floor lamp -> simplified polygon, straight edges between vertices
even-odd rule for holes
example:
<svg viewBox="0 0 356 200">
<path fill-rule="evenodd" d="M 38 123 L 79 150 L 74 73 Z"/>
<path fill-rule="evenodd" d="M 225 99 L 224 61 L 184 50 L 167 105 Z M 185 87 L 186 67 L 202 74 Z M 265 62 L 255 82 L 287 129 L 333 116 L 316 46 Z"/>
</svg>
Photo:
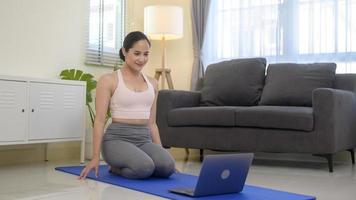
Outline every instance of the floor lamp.
<svg viewBox="0 0 356 200">
<path fill-rule="evenodd" d="M 167 81 L 169 89 L 173 89 L 173 84 L 172 79 L 170 73 L 171 70 L 166 66 L 166 41 L 178 39 L 183 37 L 183 10 L 180 6 L 156 5 L 144 7 L 144 31 L 148 36 L 152 40 L 161 40 L 162 52 L 161 68 L 156 69 L 155 77 L 158 81 L 162 75 L 161 84 L 161 88 L 164 89 L 165 85 L 165 81 Z"/>
</svg>

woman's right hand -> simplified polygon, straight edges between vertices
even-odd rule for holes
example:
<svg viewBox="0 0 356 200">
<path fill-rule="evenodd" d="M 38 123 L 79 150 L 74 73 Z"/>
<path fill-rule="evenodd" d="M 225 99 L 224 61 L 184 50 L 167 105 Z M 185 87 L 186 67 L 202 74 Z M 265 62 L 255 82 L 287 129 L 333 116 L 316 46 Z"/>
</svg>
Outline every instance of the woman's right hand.
<svg viewBox="0 0 356 200">
<path fill-rule="evenodd" d="M 79 177 L 77 178 L 81 180 L 85 179 L 89 172 L 93 169 L 94 169 L 95 175 L 97 177 L 98 177 L 99 165 L 99 159 L 93 158 L 84 168 L 81 173 Z"/>
</svg>

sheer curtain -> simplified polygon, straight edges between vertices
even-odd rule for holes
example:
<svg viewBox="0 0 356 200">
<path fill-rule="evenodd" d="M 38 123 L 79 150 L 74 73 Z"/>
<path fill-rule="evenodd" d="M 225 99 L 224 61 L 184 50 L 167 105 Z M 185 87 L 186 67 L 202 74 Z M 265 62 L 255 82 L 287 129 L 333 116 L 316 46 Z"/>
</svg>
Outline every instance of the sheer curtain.
<svg viewBox="0 0 356 200">
<path fill-rule="evenodd" d="M 209 14 L 205 41 L 203 47 L 203 62 L 205 67 L 210 64 L 223 60 L 234 58 L 249 57 L 266 57 L 269 63 L 280 62 L 336 62 L 338 66 L 337 72 L 342 73 L 349 72 L 356 73 L 356 13 L 356 0 L 212 0 Z"/>
</svg>

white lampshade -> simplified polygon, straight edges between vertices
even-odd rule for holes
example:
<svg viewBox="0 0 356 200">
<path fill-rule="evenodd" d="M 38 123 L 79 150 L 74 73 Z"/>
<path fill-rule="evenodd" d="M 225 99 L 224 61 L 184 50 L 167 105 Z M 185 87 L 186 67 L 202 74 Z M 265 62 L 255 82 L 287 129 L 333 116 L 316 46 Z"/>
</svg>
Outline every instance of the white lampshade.
<svg viewBox="0 0 356 200">
<path fill-rule="evenodd" d="M 148 6 L 144 8 L 144 32 L 153 40 L 161 40 L 164 36 L 165 40 L 171 40 L 178 39 L 183 37 L 183 9 L 177 6 L 155 5 L 152 6 Z"/>
</svg>

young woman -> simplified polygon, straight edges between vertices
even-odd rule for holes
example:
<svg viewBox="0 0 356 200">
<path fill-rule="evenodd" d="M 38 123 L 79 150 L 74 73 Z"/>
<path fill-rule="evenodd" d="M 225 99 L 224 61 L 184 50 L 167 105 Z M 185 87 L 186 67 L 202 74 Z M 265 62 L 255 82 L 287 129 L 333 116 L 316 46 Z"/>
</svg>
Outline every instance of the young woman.
<svg viewBox="0 0 356 200">
<path fill-rule="evenodd" d="M 174 160 L 168 152 L 162 147 L 156 122 L 156 107 L 157 81 L 146 76 L 141 72 L 148 60 L 149 52 L 151 44 L 147 37 L 141 32 L 136 31 L 130 33 L 125 37 L 123 47 L 120 51 L 120 57 L 124 62 L 123 67 L 119 70 L 110 74 L 105 74 L 99 79 L 96 90 L 96 115 L 93 132 L 93 158 L 82 171 L 79 178 L 84 179 L 91 170 L 95 169 L 95 175 L 98 176 L 99 159 L 101 150 L 104 159 L 110 167 L 111 172 L 128 178 L 137 179 L 143 179 L 151 176 L 168 177 L 175 171 L 175 167 Z M 105 119 L 108 107 L 112 115 L 112 122 L 106 130 L 104 135 Z"/>
</svg>

